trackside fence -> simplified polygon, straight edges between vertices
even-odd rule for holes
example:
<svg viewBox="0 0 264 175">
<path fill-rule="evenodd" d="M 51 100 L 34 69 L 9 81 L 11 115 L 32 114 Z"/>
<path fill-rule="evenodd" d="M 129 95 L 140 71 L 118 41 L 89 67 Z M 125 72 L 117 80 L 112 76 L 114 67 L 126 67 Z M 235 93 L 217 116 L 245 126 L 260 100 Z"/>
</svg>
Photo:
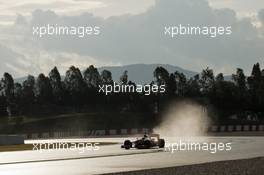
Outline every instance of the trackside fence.
<svg viewBox="0 0 264 175">
<path fill-rule="evenodd" d="M 153 133 L 153 129 L 147 128 L 132 128 L 130 129 L 117 129 L 101 130 L 73 131 L 54 131 L 37 133 L 19 134 L 21 135 L 26 139 L 36 139 L 65 138 L 77 137 L 81 138 L 90 137 L 108 137 L 124 135 L 135 135 L 147 133 Z M 211 133 L 232 132 L 264 132 L 264 125 L 213 125 L 208 128 L 208 132 Z"/>
</svg>

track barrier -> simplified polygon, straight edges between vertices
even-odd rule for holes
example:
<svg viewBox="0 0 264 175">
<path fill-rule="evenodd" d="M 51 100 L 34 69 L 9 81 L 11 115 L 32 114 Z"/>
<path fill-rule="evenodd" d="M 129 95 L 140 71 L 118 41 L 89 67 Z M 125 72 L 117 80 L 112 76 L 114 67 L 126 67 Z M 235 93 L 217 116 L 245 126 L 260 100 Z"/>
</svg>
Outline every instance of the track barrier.
<svg viewBox="0 0 264 175">
<path fill-rule="evenodd" d="M 147 128 L 132 128 L 128 129 L 117 129 L 101 130 L 97 130 L 77 131 L 62 131 L 48 132 L 38 133 L 20 134 L 18 134 L 26 139 L 39 139 L 60 138 L 81 137 L 95 137 L 110 136 L 129 135 L 133 135 L 149 133 L 153 133 L 153 129 Z M 208 128 L 208 132 L 212 133 L 231 132 L 264 132 L 264 125 L 213 125 Z"/>
</svg>

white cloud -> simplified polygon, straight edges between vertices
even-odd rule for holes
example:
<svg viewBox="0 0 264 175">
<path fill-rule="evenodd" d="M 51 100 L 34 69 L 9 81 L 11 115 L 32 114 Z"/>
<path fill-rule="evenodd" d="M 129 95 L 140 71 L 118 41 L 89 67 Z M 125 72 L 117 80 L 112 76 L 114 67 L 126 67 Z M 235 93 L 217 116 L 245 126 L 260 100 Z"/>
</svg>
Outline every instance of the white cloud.
<svg viewBox="0 0 264 175">
<path fill-rule="evenodd" d="M 136 63 L 159 63 L 172 64 L 196 71 L 199 71 L 207 66 L 214 68 L 217 72 L 222 71 L 228 74 L 233 73 L 236 67 L 242 67 L 249 73 L 253 63 L 258 61 L 263 63 L 264 52 L 264 41 L 261 35 L 263 28 L 257 28 L 252 24 L 252 18 L 242 18 L 238 19 L 235 11 L 228 9 L 212 9 L 205 0 L 188 0 L 184 1 L 180 0 L 158 0 L 155 6 L 142 13 L 134 15 L 123 15 L 114 17 L 104 18 L 96 17 L 87 13 L 83 13 L 77 16 L 58 14 L 51 10 L 47 11 L 39 10 L 34 11 L 30 19 L 21 17 L 16 22 L 12 27 L 6 27 L 5 32 L 1 32 L 0 37 L 3 38 L 2 45 L 12 50 L 19 55 L 20 59 L 16 59 L 17 55 L 11 57 L 15 61 L 4 60 L 9 66 L 9 71 L 12 67 L 17 67 L 21 70 L 25 69 L 33 73 L 46 72 L 52 67 L 56 65 L 60 67 L 63 71 L 69 66 L 73 64 L 77 66 L 92 64 L 97 66 L 106 65 L 114 65 Z M 31 27 L 38 23 L 52 23 L 68 25 L 97 25 L 101 26 L 101 35 L 98 37 L 88 37 L 83 39 L 64 36 L 65 37 L 35 38 L 31 36 Z M 217 38 L 194 37 L 179 38 L 172 40 L 163 36 L 164 25 L 176 25 L 181 23 L 186 24 L 197 25 L 201 24 L 206 25 L 222 25 L 226 26 L 231 25 L 234 33 L 230 36 L 225 36 Z M 23 75 L 23 72 L 17 71 L 16 75 Z M 108 6 L 112 6 L 101 0 Z M 110 0 L 109 3 L 114 3 Z"/>
<path fill-rule="evenodd" d="M 250 17 L 255 16 L 262 7 L 264 7 L 264 1 L 260 0 L 223 0 L 208 0 L 211 6 L 215 8 L 226 8 L 233 9 L 239 15 L 237 16 L 241 18 L 244 17 Z"/>
<path fill-rule="evenodd" d="M 0 69 L 0 73 L 2 74 L 5 72 L 9 72 L 13 74 L 13 76 L 19 76 L 25 74 L 26 69 L 27 71 L 27 66 L 20 64 L 20 60 L 24 60 L 25 59 L 24 55 L 19 54 L 14 51 L 13 50 L 6 47 L 2 45 L 0 45 L 0 57 L 1 55 L 0 62 L 1 60 Z"/>
<path fill-rule="evenodd" d="M 12 24 L 15 19 L 17 14 L 20 14 L 29 18 L 30 18 L 32 12 L 38 9 L 43 10 L 51 10 L 60 15 L 69 15 L 67 16 L 78 15 L 89 12 L 104 18 L 112 16 L 126 14 L 126 13 L 137 14 L 145 11 L 146 9 L 154 4 L 155 0 L 59 0 L 61 1 L 53 0 L 19 0 L 21 1 L 13 0 L 7 0 L 9 1 L 4 1 L 0 3 L 0 25 L 8 25 Z"/>
</svg>

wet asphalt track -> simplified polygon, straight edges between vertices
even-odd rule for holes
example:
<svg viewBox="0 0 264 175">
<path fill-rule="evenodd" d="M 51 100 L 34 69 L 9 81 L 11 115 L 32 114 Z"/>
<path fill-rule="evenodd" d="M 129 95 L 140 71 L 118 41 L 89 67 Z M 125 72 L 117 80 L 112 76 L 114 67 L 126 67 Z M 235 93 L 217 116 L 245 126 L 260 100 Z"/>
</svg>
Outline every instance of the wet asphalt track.
<svg viewBox="0 0 264 175">
<path fill-rule="evenodd" d="M 205 137 L 203 138 L 195 139 L 194 142 L 205 142 L 209 143 L 214 142 L 232 143 L 232 149 L 229 151 L 219 151 L 213 154 L 208 151 L 177 151 L 173 153 L 169 152 L 168 149 L 164 150 L 160 149 L 140 150 L 124 150 L 120 148 L 120 144 L 105 146 L 101 146 L 99 150 L 95 151 L 86 151 L 82 154 L 82 150 L 70 150 L 34 151 L 4 152 L 0 153 L 0 175 L 46 175 L 50 174 L 59 175 L 75 175 L 98 174 L 114 172 L 128 171 L 176 166 L 218 161 L 240 159 L 258 157 L 264 157 L 264 137 Z M 94 141 L 115 142 L 122 142 L 125 138 L 103 138 L 98 139 L 86 139 L 64 140 L 62 141 L 75 142 L 90 142 Z M 166 143 L 173 143 L 179 141 L 179 138 L 167 138 Z M 45 141 L 28 141 L 28 143 L 37 142 L 47 142 Z"/>
</svg>

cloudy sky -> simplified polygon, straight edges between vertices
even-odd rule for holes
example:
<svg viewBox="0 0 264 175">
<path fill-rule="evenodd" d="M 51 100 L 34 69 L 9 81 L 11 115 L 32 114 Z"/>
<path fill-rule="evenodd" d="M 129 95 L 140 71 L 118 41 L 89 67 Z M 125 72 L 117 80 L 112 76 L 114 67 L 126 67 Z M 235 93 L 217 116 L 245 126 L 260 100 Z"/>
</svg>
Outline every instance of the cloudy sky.
<svg viewBox="0 0 264 175">
<path fill-rule="evenodd" d="M 92 64 L 97 66 L 122 65 L 138 63 L 160 63 L 176 65 L 194 71 L 199 71 L 208 66 L 219 72 L 230 74 L 238 67 L 243 68 L 247 74 L 254 63 L 259 62 L 264 66 L 264 0 L 184 0 L 65 0 L 19 0 L 12 0 L 6 1 L 0 0 L 0 73 L 9 72 L 15 77 L 20 77 L 29 74 L 37 75 L 41 72 L 48 73 L 50 69 L 56 65 L 63 74 L 69 66 L 76 65 L 82 69 Z M 40 39 L 32 36 L 32 26 L 48 23 L 62 25 L 99 25 L 102 33 L 97 37 L 87 37 L 82 39 L 75 37 L 52 37 Z M 202 37 L 193 37 L 174 39 L 168 39 L 162 35 L 165 25 L 177 25 L 179 24 L 202 25 L 215 25 L 232 26 L 233 35 L 214 38 Z"/>
</svg>

